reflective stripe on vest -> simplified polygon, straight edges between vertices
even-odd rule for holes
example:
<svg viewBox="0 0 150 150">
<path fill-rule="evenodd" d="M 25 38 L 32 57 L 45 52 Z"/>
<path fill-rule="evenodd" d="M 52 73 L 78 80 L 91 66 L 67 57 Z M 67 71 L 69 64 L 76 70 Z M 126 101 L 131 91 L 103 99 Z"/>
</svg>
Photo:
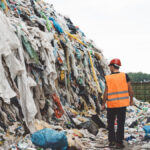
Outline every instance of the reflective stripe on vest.
<svg viewBox="0 0 150 150">
<path fill-rule="evenodd" d="M 128 93 L 128 91 L 123 91 L 119 92 L 116 92 L 108 93 L 108 95 L 112 95 L 121 94 Z"/>
<path fill-rule="evenodd" d="M 105 77 L 106 79 L 107 86 L 108 88 L 107 107 L 109 108 L 113 108 L 124 107 L 129 106 L 129 102 L 130 102 L 129 98 L 128 87 L 126 79 L 126 77 L 125 73 L 119 73 L 115 74 L 109 75 Z"/>
<path fill-rule="evenodd" d="M 120 98 L 116 98 L 108 99 L 108 101 L 112 101 L 119 100 L 124 100 L 130 98 L 128 97 L 118 97 Z"/>
</svg>

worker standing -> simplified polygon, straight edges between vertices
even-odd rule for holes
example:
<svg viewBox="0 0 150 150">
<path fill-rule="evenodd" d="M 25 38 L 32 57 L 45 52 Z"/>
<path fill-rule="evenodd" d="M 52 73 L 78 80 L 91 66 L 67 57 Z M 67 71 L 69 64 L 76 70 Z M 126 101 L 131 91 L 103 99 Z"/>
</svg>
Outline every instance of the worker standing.
<svg viewBox="0 0 150 150">
<path fill-rule="evenodd" d="M 124 127 L 126 115 L 126 107 L 130 105 L 133 105 L 133 92 L 129 77 L 128 76 L 128 75 L 122 72 L 119 72 L 119 69 L 121 65 L 121 63 L 120 59 L 116 59 L 118 58 L 111 60 L 110 64 L 109 65 L 111 73 L 112 74 L 108 75 L 105 77 L 106 81 L 106 86 L 104 94 L 103 102 L 102 106 L 102 110 L 106 109 L 105 108 L 105 104 L 107 104 L 107 115 L 108 129 L 108 133 L 109 147 L 114 147 L 115 145 L 117 149 L 124 148 L 123 142 L 124 138 Z M 115 133 L 114 125 L 115 123 L 115 119 L 117 119 L 117 132 Z"/>
</svg>

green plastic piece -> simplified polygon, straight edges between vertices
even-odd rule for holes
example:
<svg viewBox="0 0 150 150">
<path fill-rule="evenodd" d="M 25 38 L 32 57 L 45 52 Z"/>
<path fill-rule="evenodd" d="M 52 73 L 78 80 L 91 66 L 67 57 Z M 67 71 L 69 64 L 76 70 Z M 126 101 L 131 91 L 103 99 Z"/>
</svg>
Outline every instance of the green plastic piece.
<svg viewBox="0 0 150 150">
<path fill-rule="evenodd" d="M 36 63 L 40 62 L 39 61 L 37 53 L 36 53 L 31 44 L 28 40 L 26 36 L 25 35 L 21 35 L 22 43 L 24 47 L 28 53 L 31 58 L 35 60 Z"/>
</svg>

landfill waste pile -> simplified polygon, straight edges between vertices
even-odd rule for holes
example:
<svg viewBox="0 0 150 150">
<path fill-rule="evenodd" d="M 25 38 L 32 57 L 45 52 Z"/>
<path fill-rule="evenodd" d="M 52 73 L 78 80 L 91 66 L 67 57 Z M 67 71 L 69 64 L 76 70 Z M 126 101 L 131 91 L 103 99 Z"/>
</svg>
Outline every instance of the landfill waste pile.
<svg viewBox="0 0 150 150">
<path fill-rule="evenodd" d="M 52 150 L 85 150 L 108 149 L 106 112 L 100 114 L 100 108 L 105 88 L 105 80 L 104 76 L 109 73 L 108 65 L 106 60 L 103 55 L 102 51 L 95 45 L 93 41 L 88 39 L 78 26 L 75 26 L 69 18 L 56 12 L 52 5 L 44 2 L 43 0 L 0 0 L 0 70 L 0 107 L 0 149 L 3 150 L 45 150 L 43 149 Z M 125 135 L 126 140 L 129 144 L 133 145 L 139 144 L 141 150 L 149 147 L 150 143 L 148 143 L 150 130 L 150 104 L 136 100 L 136 106 L 128 107 Z"/>
</svg>

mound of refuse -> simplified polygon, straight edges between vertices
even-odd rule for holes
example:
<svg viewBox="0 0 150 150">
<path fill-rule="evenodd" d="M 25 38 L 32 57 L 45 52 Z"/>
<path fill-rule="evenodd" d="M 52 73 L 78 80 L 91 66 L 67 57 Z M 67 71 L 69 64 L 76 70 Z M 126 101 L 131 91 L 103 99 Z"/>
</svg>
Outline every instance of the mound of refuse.
<svg viewBox="0 0 150 150">
<path fill-rule="evenodd" d="M 107 135 L 107 127 L 106 112 L 100 114 L 100 107 L 105 87 L 105 80 L 104 76 L 109 73 L 108 64 L 101 50 L 96 46 L 94 42 L 86 37 L 86 34 L 67 17 L 56 12 L 52 4 L 45 3 L 43 0 L 0 0 L 0 70 L 0 107 L 0 149 L 25 150 L 45 149 L 50 150 L 67 150 L 65 149 L 79 150 L 86 149 L 90 150 L 108 148 Z M 150 107 L 149 103 L 142 103 L 136 100 L 136 106 L 132 106 L 128 108 L 125 135 L 126 141 L 130 144 L 138 142 L 141 144 L 141 138 L 149 139 L 149 120 Z"/>
<path fill-rule="evenodd" d="M 107 66 L 107 62 L 103 55 L 101 50 L 96 46 L 92 40 L 87 39 L 86 35 L 82 32 L 80 28 L 74 25 L 70 19 L 56 12 L 52 5 L 40 0 L 1 0 L 0 5 L 0 64 L 1 71 L 0 86 L 0 101 L 1 107 L 0 112 L 1 116 L 0 123 L 0 130 L 2 134 L 2 142 L 4 137 L 6 141 L 12 138 L 14 142 L 17 136 L 25 135 L 29 133 L 33 133 L 39 129 L 42 129 L 39 124 L 39 123 L 51 125 L 55 126 L 58 125 L 65 128 L 82 128 L 82 125 L 90 130 L 92 126 L 97 126 L 92 118 L 95 114 L 95 120 L 101 122 L 101 126 L 106 127 L 97 115 L 100 111 L 100 105 L 105 87 L 104 81 L 104 77 L 109 71 Z M 93 134 L 97 134 L 98 130 L 93 127 L 95 130 Z M 3 136 L 6 132 L 11 137 Z M 85 116 L 90 119 L 84 119 Z"/>
</svg>

